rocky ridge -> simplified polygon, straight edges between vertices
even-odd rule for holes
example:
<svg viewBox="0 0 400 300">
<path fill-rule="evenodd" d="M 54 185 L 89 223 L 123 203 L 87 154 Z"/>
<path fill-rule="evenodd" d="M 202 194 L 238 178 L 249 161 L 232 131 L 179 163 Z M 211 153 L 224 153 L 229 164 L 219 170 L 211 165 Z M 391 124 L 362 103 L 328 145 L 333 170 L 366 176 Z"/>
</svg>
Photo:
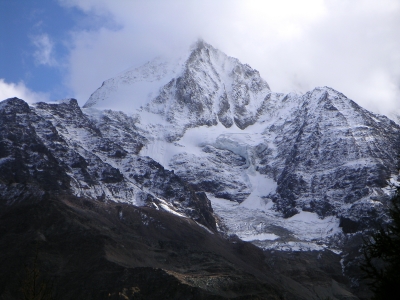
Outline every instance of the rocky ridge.
<svg viewBox="0 0 400 300">
<path fill-rule="evenodd" d="M 8 202 L 21 201 L 33 195 L 43 195 L 47 192 L 65 193 L 100 201 L 108 201 L 125 202 L 136 205 L 154 207 L 192 218 L 211 229 L 216 227 L 210 203 L 204 193 L 196 192 L 178 177 L 150 158 L 136 155 L 146 139 L 135 131 L 132 118 L 124 118 L 124 126 L 113 131 L 111 118 L 118 123 L 120 115 L 110 112 L 101 118 L 99 127 L 82 112 L 75 99 L 65 100 L 58 104 L 37 103 L 33 108 L 20 99 L 12 98 L 2 102 L 0 107 L 2 132 L 1 148 L 2 160 L 0 166 L 2 178 L 2 198 Z M 107 125 L 102 125 L 101 120 L 107 120 Z M 117 143 L 112 140 L 120 137 L 125 143 L 119 139 Z"/>
</svg>

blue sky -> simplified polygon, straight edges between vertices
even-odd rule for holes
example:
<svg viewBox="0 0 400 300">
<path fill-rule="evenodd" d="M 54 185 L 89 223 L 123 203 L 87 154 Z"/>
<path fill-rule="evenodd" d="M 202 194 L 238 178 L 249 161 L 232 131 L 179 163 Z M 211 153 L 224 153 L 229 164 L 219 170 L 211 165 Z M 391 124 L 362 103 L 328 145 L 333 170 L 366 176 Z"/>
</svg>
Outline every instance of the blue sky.
<svg viewBox="0 0 400 300">
<path fill-rule="evenodd" d="M 265 0 L 204 0 L 200 1 L 178 0 L 112 0 L 0 0 L 0 98 L 18 96 L 30 102 L 42 100 L 47 101 L 71 97 L 77 98 L 80 104 L 84 104 L 92 92 L 105 80 L 132 66 L 138 66 L 159 55 L 164 55 L 185 49 L 200 37 L 217 48 L 258 70 L 275 92 L 304 92 L 318 86 L 331 86 L 363 106 L 375 112 L 388 114 L 400 106 L 400 0 L 373 0 L 306 0 L 302 1 L 290 0 L 273 1 Z"/>
<path fill-rule="evenodd" d="M 65 68 L 63 62 L 68 54 L 68 35 L 71 30 L 76 27 L 83 15 L 79 10 L 72 8 L 67 9 L 60 6 L 56 1 L 36 0 L 25 1 L 21 0 L 0 0 L 0 71 L 0 77 L 9 83 L 16 83 L 23 82 L 27 88 L 39 93 L 47 93 L 50 99 L 62 98 L 68 95 L 68 89 L 63 83 Z"/>
</svg>

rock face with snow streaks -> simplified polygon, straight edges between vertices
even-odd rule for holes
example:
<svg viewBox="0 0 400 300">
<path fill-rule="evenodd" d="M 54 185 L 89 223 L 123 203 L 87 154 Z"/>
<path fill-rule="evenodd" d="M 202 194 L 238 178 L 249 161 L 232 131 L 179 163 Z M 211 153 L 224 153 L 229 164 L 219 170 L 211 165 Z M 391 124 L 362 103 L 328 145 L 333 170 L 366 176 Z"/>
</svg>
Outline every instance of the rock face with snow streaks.
<svg viewBox="0 0 400 300">
<path fill-rule="evenodd" d="M 256 122 L 256 113 L 269 89 L 268 85 L 260 76 L 258 72 L 247 65 L 241 64 L 237 59 L 230 57 L 200 40 L 193 47 L 190 53 L 173 65 L 169 62 L 159 62 L 160 59 L 150 62 L 142 67 L 127 71 L 119 76 L 105 81 L 101 87 L 93 93 L 83 108 L 96 107 L 103 107 L 111 104 L 113 99 L 123 97 L 128 90 L 133 95 L 140 90 L 141 100 L 136 100 L 135 96 L 126 97 L 124 101 L 129 101 L 129 105 L 134 106 L 140 102 L 146 111 L 161 115 L 168 125 L 167 140 L 172 141 L 179 139 L 184 133 L 186 129 L 204 125 L 210 126 L 215 125 L 219 122 L 228 128 L 234 124 L 243 129 Z"/>
<path fill-rule="evenodd" d="M 209 201 L 204 194 L 196 192 L 178 177 L 150 158 L 137 156 L 146 139 L 135 129 L 134 120 L 124 114 L 106 111 L 94 121 L 82 112 L 75 99 L 66 100 L 57 104 L 37 103 L 33 108 L 20 99 L 14 98 L 1 102 L 0 110 L 1 116 L 1 161 L 0 168 L 2 176 L 1 181 L 1 195 L 4 201 L 11 203 L 16 199 L 22 201 L 31 197 L 48 193 L 70 194 L 95 200 L 125 202 L 137 205 L 154 207 L 190 217 L 209 228 L 216 228 Z"/>
<path fill-rule="evenodd" d="M 388 197 L 385 188 L 389 179 L 397 174 L 397 155 L 399 147 L 399 126 L 385 117 L 375 115 L 363 109 L 342 94 L 330 88 L 318 88 L 302 96 L 292 95 L 270 97 L 264 104 L 264 108 L 256 124 L 238 133 L 226 133 L 219 135 L 209 143 L 205 141 L 202 146 L 207 155 L 197 155 L 182 153 L 174 156 L 169 165 L 179 176 L 211 193 L 216 197 L 243 202 L 255 188 L 249 177 L 255 172 L 273 179 L 276 183 L 276 190 L 259 196 L 272 199 L 275 207 L 286 219 L 302 211 L 317 213 L 319 217 L 336 216 L 341 219 L 341 226 L 345 232 L 354 232 L 369 227 L 378 220 L 384 221 Z M 257 141 L 246 140 L 245 134 L 254 137 L 258 134 Z M 279 106 L 274 103 L 280 101 Z"/>
<path fill-rule="evenodd" d="M 335 214 L 345 218 L 357 215 L 353 210 L 358 210 L 371 195 L 377 199 L 386 200 L 387 195 L 381 191 L 387 184 L 387 180 L 397 172 L 396 158 L 399 147 L 399 128 L 396 124 L 385 117 L 375 115 L 363 109 L 340 93 L 328 88 L 319 88 L 304 95 L 295 110 L 294 114 L 281 123 L 276 122 L 267 130 L 280 132 L 274 141 L 277 150 L 273 162 L 266 165 L 265 173 L 271 172 L 278 185 L 275 201 L 277 208 L 283 211 L 286 216 L 291 216 L 300 210 L 316 212 L 322 217 Z"/>
<path fill-rule="evenodd" d="M 205 156 L 196 156 L 192 154 L 182 153 L 175 155 L 171 160 L 170 165 L 175 171 L 177 175 L 189 182 L 195 187 L 200 190 L 206 191 L 211 193 L 217 197 L 239 202 L 243 202 L 251 193 L 249 186 L 245 182 L 246 159 L 243 157 L 228 150 L 220 149 L 208 145 L 202 148 Z"/>
<path fill-rule="evenodd" d="M 52 140 L 49 146 L 57 151 L 68 151 L 66 145 L 62 143 L 51 123 L 41 118 L 31 111 L 27 103 L 17 98 L 13 98 L 0 102 L 0 196 L 10 205 L 17 201 L 19 202 L 24 200 L 43 196 L 46 191 L 58 192 L 69 189 L 70 185 L 70 179 L 65 173 L 53 153 L 46 144 L 47 141 Z M 37 126 L 42 128 L 43 139 L 37 135 Z"/>
<path fill-rule="evenodd" d="M 258 108 L 263 97 L 269 90 L 268 84 L 262 79 L 257 71 L 252 69 L 247 65 L 243 65 L 236 59 L 229 57 L 203 42 L 199 42 L 191 53 L 184 66 L 183 72 L 178 78 L 174 78 L 162 88 L 159 95 L 148 104 L 147 109 L 152 112 L 161 114 L 171 123 L 178 125 L 180 119 L 184 118 L 187 126 L 216 125 L 218 121 L 228 128 L 234 123 L 242 129 L 255 122 L 254 110 L 248 109 L 252 107 Z"/>
</svg>

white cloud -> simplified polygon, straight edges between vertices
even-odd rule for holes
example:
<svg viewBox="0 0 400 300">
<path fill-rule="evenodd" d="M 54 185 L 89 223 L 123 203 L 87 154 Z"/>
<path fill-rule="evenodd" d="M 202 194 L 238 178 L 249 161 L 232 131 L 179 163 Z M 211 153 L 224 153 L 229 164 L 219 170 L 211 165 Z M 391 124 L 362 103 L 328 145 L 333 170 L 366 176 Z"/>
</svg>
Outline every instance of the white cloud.
<svg viewBox="0 0 400 300">
<path fill-rule="evenodd" d="M 27 88 L 23 82 L 16 83 L 8 83 L 3 80 L 5 79 L 0 78 L 0 101 L 10 98 L 16 97 L 21 99 L 29 103 L 33 103 L 41 101 L 49 101 L 49 97 L 48 94 L 34 92 Z"/>
<path fill-rule="evenodd" d="M 50 38 L 47 34 L 39 34 L 41 35 L 36 35 L 31 38 L 32 42 L 36 48 L 35 52 L 33 54 L 35 61 L 36 64 L 49 66 L 54 67 L 52 66 L 57 66 L 57 63 L 54 57 L 53 48 L 54 48 L 54 44 Z"/>
<path fill-rule="evenodd" d="M 284 0 L 278 1 L 256 0 L 219 0 L 187 1 L 179 0 L 149 1 L 59 0 L 64 5 L 77 7 L 93 18 L 103 17 L 111 22 L 96 30 L 72 32 L 72 48 L 70 54 L 68 84 L 82 104 L 102 82 L 129 67 L 140 65 L 156 56 L 175 52 L 187 47 L 199 37 L 223 51 L 258 69 L 274 91 L 285 92 L 294 90 L 303 91 L 325 85 L 333 87 L 368 109 L 381 113 L 387 113 L 396 108 L 400 108 L 400 40 L 397 35 L 400 30 L 400 2 L 393 0 L 372 1 L 368 0 L 335 1 L 331 0 Z"/>
</svg>

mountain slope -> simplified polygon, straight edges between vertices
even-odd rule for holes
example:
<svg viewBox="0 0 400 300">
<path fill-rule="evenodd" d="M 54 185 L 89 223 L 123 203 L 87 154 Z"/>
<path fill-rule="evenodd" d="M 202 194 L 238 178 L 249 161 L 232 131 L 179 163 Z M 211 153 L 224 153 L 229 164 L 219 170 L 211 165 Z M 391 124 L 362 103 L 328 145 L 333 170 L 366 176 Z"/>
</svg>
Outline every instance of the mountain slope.
<svg viewBox="0 0 400 300">
<path fill-rule="evenodd" d="M 152 206 L 189 217 L 212 229 L 216 227 L 210 204 L 204 193 L 197 193 L 172 172 L 166 170 L 152 159 L 135 155 L 145 139 L 135 132 L 133 127 L 124 130 L 130 145 L 126 149 L 104 136 L 100 130 L 81 110 L 74 99 L 57 104 L 38 103 L 35 107 L 30 107 L 21 99 L 13 98 L 2 102 L 0 107 L 2 134 L 0 143 L 2 156 L 0 167 L 2 177 L 0 183 L 2 187 L 2 196 L 7 202 L 20 201 L 35 195 L 43 195 L 47 192 L 62 192 L 95 200 L 124 202 L 144 206 Z"/>
<path fill-rule="evenodd" d="M 252 245 L 238 240 L 229 241 L 209 232 L 195 222 L 160 210 L 136 207 L 128 204 L 105 203 L 72 196 L 47 194 L 46 197 L 12 205 L 0 204 L 0 269 L 3 274 L 13 274 L 0 277 L 0 297 L 4 299 L 20 299 L 19 291 L 27 275 L 24 266 L 32 267 L 33 259 L 37 255 L 37 269 L 42 276 L 37 280 L 51 285 L 54 296 L 58 299 L 249 299 L 317 299 L 323 297 L 346 297 L 357 300 L 347 289 L 348 281 L 340 273 L 339 256 L 328 253 L 321 254 L 327 259 L 325 263 L 318 260 L 316 254 L 308 253 L 300 258 L 300 269 L 308 269 L 304 275 L 300 273 L 293 279 L 287 266 L 294 257 L 284 255 L 275 258 Z M 325 271 L 329 260 L 330 269 Z M 285 271 L 280 273 L 280 264 Z M 308 274 L 318 274 L 318 280 L 314 276 Z M 310 266 L 309 261 L 315 262 Z"/>
</svg>

